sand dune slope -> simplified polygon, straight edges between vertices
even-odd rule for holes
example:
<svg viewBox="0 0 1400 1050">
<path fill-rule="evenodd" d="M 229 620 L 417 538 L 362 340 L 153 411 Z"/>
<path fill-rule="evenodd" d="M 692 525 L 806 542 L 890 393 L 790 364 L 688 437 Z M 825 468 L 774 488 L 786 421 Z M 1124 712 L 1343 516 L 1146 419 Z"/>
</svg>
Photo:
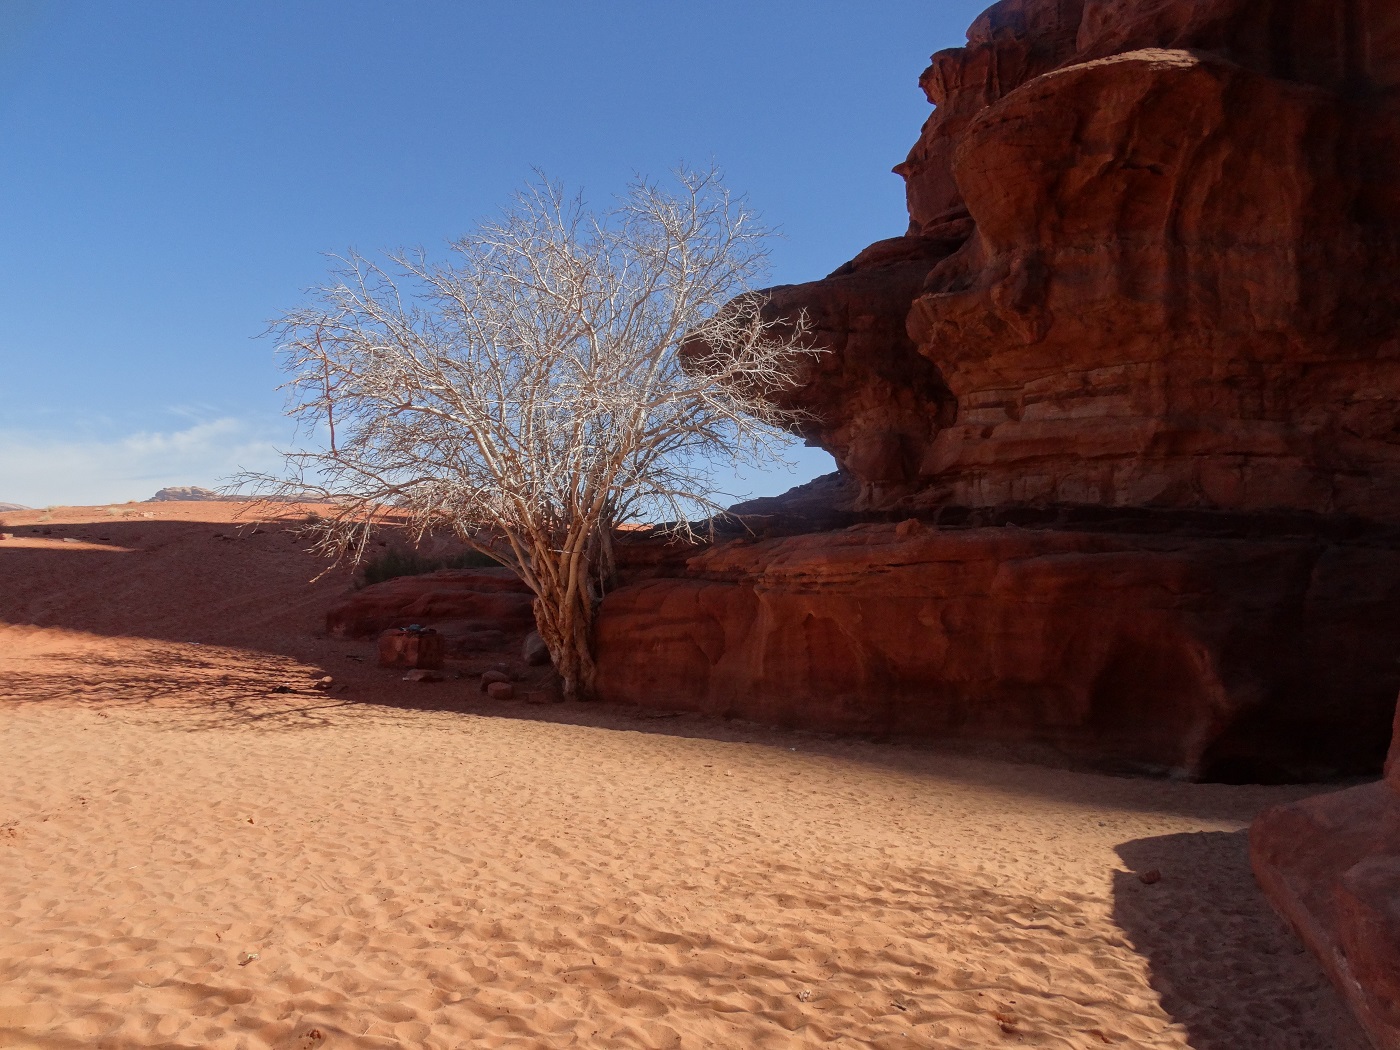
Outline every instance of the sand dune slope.
<svg viewBox="0 0 1400 1050">
<path fill-rule="evenodd" d="M 317 637 L 312 616 L 247 629 L 192 611 L 181 629 L 141 588 L 179 595 L 185 585 L 151 553 L 125 593 L 132 608 L 121 632 L 79 600 L 97 574 L 68 547 L 0 550 L 0 831 L 0 1045 L 31 1047 L 1005 1047 L 1359 1048 L 1362 1041 L 1325 979 L 1264 903 L 1249 879 L 1243 829 L 1260 808 L 1307 791 L 1129 781 L 890 744 L 827 740 L 687 717 L 655 718 L 580 704 L 538 708 L 482 700 L 470 679 L 413 687 L 355 657 L 369 647 Z M 251 548 L 239 571 L 227 570 L 224 599 L 291 586 L 277 568 L 290 555 Z M 348 691 L 319 693 L 306 684 L 328 672 Z M 171 563 L 200 563 L 193 537 Z"/>
</svg>

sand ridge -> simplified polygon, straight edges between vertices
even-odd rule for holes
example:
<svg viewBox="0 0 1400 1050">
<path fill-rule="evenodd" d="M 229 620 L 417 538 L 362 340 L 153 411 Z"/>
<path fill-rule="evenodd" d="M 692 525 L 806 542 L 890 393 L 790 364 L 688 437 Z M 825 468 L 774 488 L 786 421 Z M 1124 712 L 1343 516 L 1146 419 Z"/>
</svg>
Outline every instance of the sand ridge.
<svg viewBox="0 0 1400 1050">
<path fill-rule="evenodd" d="M 1125 780 L 907 745 L 834 740 L 688 716 L 670 718 L 575 703 L 541 708 L 485 700 L 468 677 L 420 687 L 372 666 L 368 645 L 319 637 L 315 613 L 346 587 L 344 574 L 306 583 L 320 569 L 282 528 L 237 540 L 214 537 L 232 505 L 184 505 L 103 530 L 109 550 L 0 541 L 0 750 L 0 907 L 0 1046 L 233 1047 L 719 1046 L 1357 1048 L 1365 1045 L 1325 979 L 1252 886 L 1242 830 L 1263 806 L 1310 791 Z M 106 512 L 70 511 L 70 534 Z M 6 513 L 6 530 L 34 527 Z"/>
</svg>

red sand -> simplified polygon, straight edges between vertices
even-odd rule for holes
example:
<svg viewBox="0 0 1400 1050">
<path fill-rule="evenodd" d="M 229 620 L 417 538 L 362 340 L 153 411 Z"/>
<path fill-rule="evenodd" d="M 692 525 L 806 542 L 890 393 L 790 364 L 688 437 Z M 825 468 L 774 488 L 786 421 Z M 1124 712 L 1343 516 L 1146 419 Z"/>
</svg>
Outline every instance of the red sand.
<svg viewBox="0 0 1400 1050">
<path fill-rule="evenodd" d="M 308 584 L 321 567 L 283 522 L 235 530 L 236 503 L 162 503 L 0 514 L 17 539 L 0 541 L 0 898 L 0 1045 L 30 1047 L 933 1046 L 1361 1048 L 1363 1040 L 1318 968 L 1268 908 L 1249 876 L 1244 828 L 1261 808 L 1311 792 L 1119 779 L 895 744 L 826 739 L 686 716 L 669 718 L 592 705 L 530 706 L 484 699 L 470 676 L 423 686 L 373 666 L 372 642 L 332 641 L 320 629 L 322 612 L 348 585 L 343 570 Z"/>
</svg>

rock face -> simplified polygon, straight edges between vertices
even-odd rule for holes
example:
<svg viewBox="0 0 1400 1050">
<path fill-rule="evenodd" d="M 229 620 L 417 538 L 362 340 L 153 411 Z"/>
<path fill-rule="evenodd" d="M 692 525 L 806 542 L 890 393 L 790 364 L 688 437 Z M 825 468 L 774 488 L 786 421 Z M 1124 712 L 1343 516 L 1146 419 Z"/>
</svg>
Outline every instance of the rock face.
<svg viewBox="0 0 1400 1050">
<path fill-rule="evenodd" d="M 1400 12 L 1378 2 L 1219 0 L 1012 0 L 993 6 L 970 29 L 968 46 L 937 53 L 920 83 L 937 109 L 903 164 L 911 222 L 907 236 L 877 244 L 821 282 L 773 290 L 775 311 L 808 310 L 829 353 L 797 399 L 819 417 L 810 432 L 861 485 L 863 506 L 988 506 L 1064 504 L 1305 510 L 1395 519 L 1400 513 L 1400 442 L 1393 411 L 1400 388 L 1400 301 L 1387 290 L 1400 269 L 1400 92 Z"/>
<path fill-rule="evenodd" d="M 598 624 L 601 681 L 609 698 L 673 704 L 825 729 L 1032 737 L 1093 754 L 1205 776 L 1274 778 L 1378 767 L 1400 658 L 1391 607 L 1400 587 L 1400 191 L 1400 5 L 1363 0 L 1004 0 L 974 22 L 966 46 L 937 53 L 919 83 L 936 108 L 903 164 L 910 228 L 867 249 L 823 280 L 770 290 L 775 319 L 806 311 L 824 354 L 787 398 L 812 414 L 803 436 L 834 454 L 842 474 L 800 496 L 742 509 L 766 542 L 723 546 L 683 563 L 671 558 L 608 597 Z M 917 537 L 835 531 L 848 524 L 914 518 L 930 531 Z M 978 522 L 1022 526 L 1014 535 L 971 529 Z"/>
<path fill-rule="evenodd" d="M 473 570 L 444 570 L 427 574 L 395 578 L 363 588 L 329 610 L 326 615 L 327 630 L 332 636 L 349 638 L 376 635 L 385 630 L 415 625 L 431 626 L 441 635 L 449 653 L 471 653 L 515 649 L 534 626 L 530 591 L 507 569 L 477 569 Z"/>
<path fill-rule="evenodd" d="M 1326 776 L 1379 764 L 1400 675 L 1387 634 L 1400 629 L 1400 551 L 1376 552 L 1320 541 L 1154 536 L 1011 528 L 932 529 L 914 520 L 758 542 L 724 544 L 692 559 L 686 579 L 653 579 L 620 589 L 607 599 L 597 630 L 601 693 L 606 700 L 634 700 L 780 724 L 852 732 L 1040 740 L 1090 758 L 1214 779 L 1285 779 Z M 1338 726 L 1333 711 L 1348 710 L 1352 726 Z"/>
<path fill-rule="evenodd" d="M 1281 914 L 1292 924 L 1312 952 L 1317 956 L 1380 1049 L 1400 1050 L 1400 714 L 1397 710 L 1396 730 L 1384 779 L 1379 783 L 1320 796 L 1268 811 L 1255 822 L 1250 831 L 1251 860 L 1258 883 Z"/>
</svg>

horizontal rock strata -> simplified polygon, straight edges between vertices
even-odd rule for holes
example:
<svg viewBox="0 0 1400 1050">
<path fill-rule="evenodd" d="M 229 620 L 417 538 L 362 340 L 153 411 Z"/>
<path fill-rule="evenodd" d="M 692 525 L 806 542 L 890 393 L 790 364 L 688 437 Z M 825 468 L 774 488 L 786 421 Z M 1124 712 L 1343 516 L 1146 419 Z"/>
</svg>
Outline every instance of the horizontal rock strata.
<svg viewBox="0 0 1400 1050">
<path fill-rule="evenodd" d="M 1400 551 L 1296 539 L 1217 539 L 1000 528 L 934 530 L 912 521 L 755 542 L 731 541 L 690 560 L 686 577 L 643 580 L 610 594 L 596 628 L 602 697 L 655 704 L 820 730 L 1046 741 L 1092 759 L 1222 779 L 1283 779 L 1334 774 L 1378 765 L 1400 674 L 1391 638 L 1400 626 Z M 1340 727 L 1331 714 L 1339 706 L 1350 712 Z"/>
<path fill-rule="evenodd" d="M 1393 423 L 1400 389 L 1400 304 L 1388 289 L 1400 272 L 1400 93 L 1400 14 L 1375 1 L 1260 3 L 1255 0 L 1007 0 L 975 22 L 966 45 L 936 54 L 920 82 L 936 110 L 903 164 L 911 222 L 907 236 L 878 243 L 822 281 L 773 289 L 772 310 L 786 316 L 805 308 L 828 355 L 792 399 L 816 415 L 807 433 L 861 483 L 864 506 L 1091 504 L 1261 510 L 1288 508 L 1395 520 L 1400 514 L 1400 437 Z"/>
</svg>

